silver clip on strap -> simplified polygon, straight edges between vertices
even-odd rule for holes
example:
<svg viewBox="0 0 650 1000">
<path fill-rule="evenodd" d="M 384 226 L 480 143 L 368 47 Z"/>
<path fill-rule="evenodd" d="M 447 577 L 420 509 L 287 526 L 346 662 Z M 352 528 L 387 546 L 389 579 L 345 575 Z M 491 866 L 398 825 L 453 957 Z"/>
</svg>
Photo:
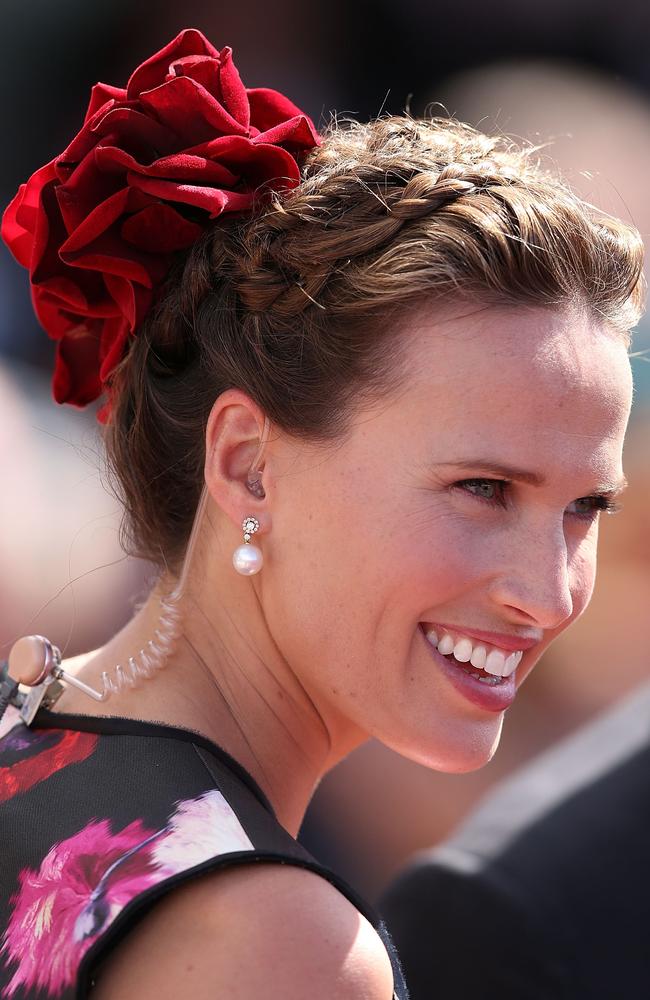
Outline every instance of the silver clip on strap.
<svg viewBox="0 0 650 1000">
<path fill-rule="evenodd" d="M 103 700 L 101 694 L 61 668 L 61 652 L 46 637 L 35 635 L 23 637 L 16 642 L 10 652 L 8 661 L 3 666 L 0 687 L 0 721 L 10 704 L 19 709 L 22 720 L 29 725 L 40 707 L 51 707 L 65 690 L 62 681 L 77 688 L 96 700 Z M 20 691 L 20 686 L 29 687 L 29 692 Z"/>
</svg>

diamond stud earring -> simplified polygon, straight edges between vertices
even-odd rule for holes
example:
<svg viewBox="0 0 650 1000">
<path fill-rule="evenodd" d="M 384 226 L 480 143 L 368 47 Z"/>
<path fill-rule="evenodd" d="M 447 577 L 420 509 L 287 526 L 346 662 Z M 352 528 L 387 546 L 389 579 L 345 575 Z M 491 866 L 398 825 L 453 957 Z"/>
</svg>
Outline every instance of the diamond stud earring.
<svg viewBox="0 0 650 1000">
<path fill-rule="evenodd" d="M 242 523 L 242 528 L 244 535 L 244 544 L 240 545 L 235 551 L 232 559 L 235 570 L 242 575 L 247 576 L 254 575 L 261 570 L 263 563 L 263 554 L 261 550 L 250 542 L 251 536 L 259 530 L 260 526 L 259 521 L 254 516 L 247 516 Z"/>
</svg>

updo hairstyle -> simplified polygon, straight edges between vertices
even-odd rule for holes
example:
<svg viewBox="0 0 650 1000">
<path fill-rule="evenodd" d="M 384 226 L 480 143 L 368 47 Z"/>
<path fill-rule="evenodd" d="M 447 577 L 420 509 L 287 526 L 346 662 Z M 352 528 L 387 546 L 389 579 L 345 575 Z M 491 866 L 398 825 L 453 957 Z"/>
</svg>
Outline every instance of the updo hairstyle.
<svg viewBox="0 0 650 1000">
<path fill-rule="evenodd" d="M 247 392 L 279 429 L 299 438 L 328 442 L 345 434 L 355 407 L 399 388 L 401 378 L 399 332 L 410 312 L 447 301 L 556 308 L 579 302 L 626 337 L 642 308 L 642 242 L 635 228 L 602 214 L 578 198 L 541 165 L 534 149 L 518 148 L 502 137 L 490 137 L 455 121 L 390 117 L 363 124 L 332 125 L 304 165 L 302 184 L 286 194 L 276 194 L 240 220 L 216 223 L 176 264 L 161 298 L 135 337 L 112 382 L 112 421 L 106 431 L 107 455 L 125 511 L 121 538 L 126 551 L 178 574 L 203 485 L 204 435 L 210 408 L 221 393 L 232 386 Z"/>
</svg>

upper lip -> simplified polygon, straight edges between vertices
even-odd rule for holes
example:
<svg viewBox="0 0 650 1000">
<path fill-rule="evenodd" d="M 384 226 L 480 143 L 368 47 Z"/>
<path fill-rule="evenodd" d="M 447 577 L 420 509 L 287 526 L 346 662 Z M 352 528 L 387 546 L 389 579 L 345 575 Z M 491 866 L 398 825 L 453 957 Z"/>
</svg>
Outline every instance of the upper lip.
<svg viewBox="0 0 650 1000">
<path fill-rule="evenodd" d="M 438 632 L 444 631 L 457 634 L 488 643 L 504 650 L 512 652 L 519 651 L 524 651 L 538 644 L 541 640 L 541 636 L 535 638 L 512 634 L 508 634 L 469 628 L 462 626 L 432 622 L 423 622 L 424 629 L 431 628 Z"/>
</svg>

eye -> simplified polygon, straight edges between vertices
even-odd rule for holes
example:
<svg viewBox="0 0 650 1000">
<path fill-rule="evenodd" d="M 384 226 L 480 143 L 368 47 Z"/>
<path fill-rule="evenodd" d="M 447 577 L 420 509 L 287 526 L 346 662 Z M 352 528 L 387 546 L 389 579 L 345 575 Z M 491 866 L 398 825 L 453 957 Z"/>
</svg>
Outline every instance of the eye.
<svg viewBox="0 0 650 1000">
<path fill-rule="evenodd" d="M 508 484 L 505 480 L 482 478 L 473 478 L 455 482 L 454 487 L 469 493 L 484 502 L 501 506 L 505 506 L 505 490 Z"/>
<path fill-rule="evenodd" d="M 597 495 L 578 498 L 567 507 L 567 513 L 588 520 L 594 519 L 601 511 L 608 513 L 616 513 L 621 509 L 619 504 L 615 503 L 611 498 L 603 495 Z"/>
</svg>

